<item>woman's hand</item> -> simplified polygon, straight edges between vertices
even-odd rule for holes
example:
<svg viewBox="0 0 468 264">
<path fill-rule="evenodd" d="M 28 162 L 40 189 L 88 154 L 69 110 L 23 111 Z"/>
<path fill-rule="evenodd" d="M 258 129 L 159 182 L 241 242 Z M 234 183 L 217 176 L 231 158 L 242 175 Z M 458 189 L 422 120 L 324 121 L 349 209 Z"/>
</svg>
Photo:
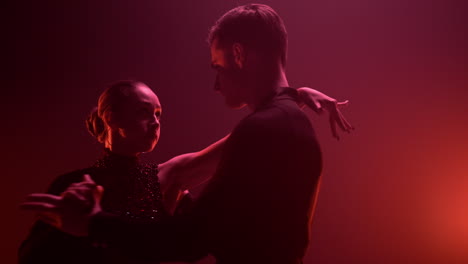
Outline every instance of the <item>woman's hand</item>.
<svg viewBox="0 0 468 264">
<path fill-rule="evenodd" d="M 314 89 L 307 87 L 302 87 L 297 89 L 298 93 L 299 102 L 303 104 L 302 107 L 306 105 L 320 115 L 324 109 L 329 112 L 329 119 L 332 135 L 339 141 L 339 137 L 336 128 L 336 124 L 345 132 L 350 133 L 354 128 L 344 117 L 339 108 L 341 108 L 348 105 L 349 101 L 339 102 L 335 99 L 324 94 Z"/>
</svg>

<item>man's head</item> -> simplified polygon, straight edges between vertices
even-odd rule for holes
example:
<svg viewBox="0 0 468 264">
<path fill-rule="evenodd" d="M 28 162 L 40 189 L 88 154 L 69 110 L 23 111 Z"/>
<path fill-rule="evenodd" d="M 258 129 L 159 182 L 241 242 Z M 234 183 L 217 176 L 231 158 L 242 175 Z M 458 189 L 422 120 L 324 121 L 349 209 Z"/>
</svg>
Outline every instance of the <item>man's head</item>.
<svg viewBox="0 0 468 264">
<path fill-rule="evenodd" d="M 217 71 L 215 89 L 220 91 L 226 98 L 226 102 L 230 107 L 238 108 L 246 104 L 246 94 L 250 92 L 253 86 L 258 85 L 258 82 L 265 82 L 264 78 L 274 78 L 272 71 L 285 68 L 287 52 L 287 33 L 283 21 L 270 6 L 258 4 L 250 4 L 234 8 L 223 15 L 210 30 L 208 40 L 211 47 L 212 65 Z"/>
</svg>

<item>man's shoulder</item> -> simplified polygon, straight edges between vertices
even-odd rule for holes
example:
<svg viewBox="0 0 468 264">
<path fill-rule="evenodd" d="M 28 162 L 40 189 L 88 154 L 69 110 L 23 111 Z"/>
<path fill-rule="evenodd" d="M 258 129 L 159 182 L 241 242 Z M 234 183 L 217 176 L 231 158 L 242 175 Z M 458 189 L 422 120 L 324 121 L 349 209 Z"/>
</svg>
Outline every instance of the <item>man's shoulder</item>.
<svg viewBox="0 0 468 264">
<path fill-rule="evenodd" d="M 291 129 L 298 127 L 306 127 L 307 129 L 311 126 L 310 122 L 304 112 L 299 107 L 295 101 L 286 98 L 284 99 L 276 100 L 264 107 L 246 117 L 239 125 L 241 128 L 251 129 L 266 130 L 270 133 L 280 132 L 284 130 L 291 131 Z"/>
</svg>

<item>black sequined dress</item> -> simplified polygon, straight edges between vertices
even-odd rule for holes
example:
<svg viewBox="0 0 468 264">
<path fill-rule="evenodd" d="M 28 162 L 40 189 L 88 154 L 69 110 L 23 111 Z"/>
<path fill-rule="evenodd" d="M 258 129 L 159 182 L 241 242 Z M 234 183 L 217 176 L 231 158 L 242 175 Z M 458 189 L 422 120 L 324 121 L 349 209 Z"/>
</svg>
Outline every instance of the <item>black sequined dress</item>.
<svg viewBox="0 0 468 264">
<path fill-rule="evenodd" d="M 105 191 L 101 203 L 104 210 L 129 218 L 135 221 L 157 221 L 168 216 L 162 204 L 162 196 L 158 179 L 158 172 L 157 165 L 153 164 L 141 163 L 137 157 L 130 157 L 114 154 L 106 149 L 104 157 L 98 160 L 92 167 L 63 175 L 57 178 L 50 186 L 48 193 L 57 195 L 64 191 L 71 183 L 83 181 L 83 174 L 90 174 L 96 183 L 103 186 Z M 141 259 L 137 256 L 128 256 L 124 250 L 116 250 L 104 244 L 95 243 L 87 238 L 79 238 L 68 235 L 38 220 L 34 225 L 27 239 L 21 245 L 19 252 L 19 263 L 154 263 Z"/>
</svg>

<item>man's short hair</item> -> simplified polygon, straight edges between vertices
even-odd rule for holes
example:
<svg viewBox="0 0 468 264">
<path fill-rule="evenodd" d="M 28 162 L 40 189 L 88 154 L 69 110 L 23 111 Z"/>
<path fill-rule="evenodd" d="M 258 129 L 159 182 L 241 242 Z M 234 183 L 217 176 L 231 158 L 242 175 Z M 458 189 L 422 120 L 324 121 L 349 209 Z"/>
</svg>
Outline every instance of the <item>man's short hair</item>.
<svg viewBox="0 0 468 264">
<path fill-rule="evenodd" d="M 217 38 L 218 44 L 223 48 L 236 43 L 242 44 L 249 48 L 253 49 L 269 58 L 280 59 L 283 66 L 286 66 L 287 48 L 287 32 L 281 17 L 269 6 L 261 4 L 249 4 L 237 7 L 229 11 L 219 18 L 215 24 L 210 30 L 208 40 L 210 44 Z"/>
</svg>

